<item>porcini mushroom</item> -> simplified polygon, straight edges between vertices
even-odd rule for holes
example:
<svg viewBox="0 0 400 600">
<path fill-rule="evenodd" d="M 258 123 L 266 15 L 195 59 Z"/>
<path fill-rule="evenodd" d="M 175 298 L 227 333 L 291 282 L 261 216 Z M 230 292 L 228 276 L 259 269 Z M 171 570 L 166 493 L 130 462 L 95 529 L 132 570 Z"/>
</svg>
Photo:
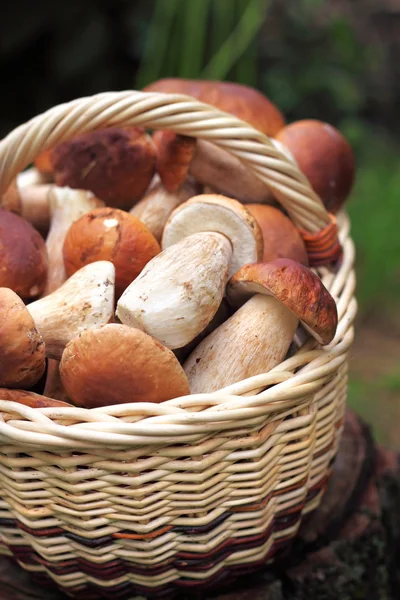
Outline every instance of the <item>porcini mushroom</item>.
<svg viewBox="0 0 400 600">
<path fill-rule="evenodd" d="M 46 232 L 49 226 L 50 218 L 49 191 L 50 187 L 48 184 L 40 185 L 27 185 L 19 186 L 18 179 L 13 181 L 3 196 L 0 203 L 2 207 L 21 216 L 29 222 L 38 230 L 42 233 Z"/>
<path fill-rule="evenodd" d="M 269 262 L 279 258 L 289 258 L 307 266 L 308 264 L 308 257 L 305 245 L 299 231 L 294 225 L 289 218 L 276 208 L 268 205 L 256 204 L 248 204 L 246 207 L 254 217 L 260 226 L 263 235 L 264 243 L 264 252 L 262 262 Z"/>
<path fill-rule="evenodd" d="M 66 236 L 63 247 L 64 263 L 67 275 L 70 276 L 85 265 L 100 260 L 109 260 L 114 264 L 116 272 L 115 281 L 117 299 L 139 274 L 147 263 L 162 250 L 152 234 L 138 218 L 122 210 L 108 207 L 91 210 L 73 223 Z"/>
<path fill-rule="evenodd" d="M 215 195 L 200 195 L 192 198 L 177 208 L 170 217 L 164 229 L 162 244 L 164 251 L 147 264 L 140 275 L 124 292 L 117 304 L 117 315 L 122 323 L 141 329 L 156 338 L 169 348 L 174 349 L 185 346 L 205 328 L 214 316 L 223 298 L 227 278 L 243 265 L 260 259 L 263 251 L 261 230 L 251 215 L 238 201 Z"/>
<path fill-rule="evenodd" d="M 88 329 L 99 327 L 111 321 L 113 317 L 115 269 L 112 263 L 107 261 L 99 261 L 85 266 L 73 275 L 59 288 L 49 295 L 29 304 L 26 308 L 32 316 L 36 326 L 45 341 L 47 357 L 59 360 L 66 345 L 73 337 Z"/>
<path fill-rule="evenodd" d="M 0 288 L 0 386 L 6 387 L 29 388 L 39 381 L 45 371 L 46 361 L 45 346 L 42 337 L 35 326 L 34 321 L 19 296 L 9 288 Z"/>
<path fill-rule="evenodd" d="M 32 392 L 19 389 L 12 389 L 0 388 L 0 400 L 15 402 L 19 403 L 32 408 L 62 407 L 71 407 L 73 406 L 69 403 L 51 398 Z"/>
<path fill-rule="evenodd" d="M 229 82 L 192 80 L 175 78 L 157 80 L 143 89 L 147 91 L 186 94 L 235 116 L 251 125 L 268 136 L 275 136 L 285 123 L 284 117 L 277 107 L 258 91 L 247 86 Z M 273 203 L 274 199 L 265 184 L 238 159 L 224 150 L 205 140 L 197 140 L 196 146 L 191 148 L 185 155 L 185 162 L 190 159 L 189 172 L 200 183 L 210 186 L 216 193 L 220 193 L 244 202 Z M 185 147 L 181 136 L 164 131 L 157 134 L 158 147 L 163 148 L 160 159 L 164 164 L 172 166 L 174 153 L 182 156 Z"/>
<path fill-rule="evenodd" d="M 189 167 L 195 151 L 196 139 L 191 137 L 180 135 L 168 130 L 154 132 L 152 137 L 157 149 L 157 172 L 166 190 L 171 193 L 175 193 L 185 180 L 188 174 Z"/>
<path fill-rule="evenodd" d="M 351 190 L 354 180 L 355 170 L 354 155 L 348 142 L 338 130 L 327 123 L 315 120 L 303 120 L 289 124 L 278 132 L 276 139 L 289 149 L 296 161 L 300 169 L 308 179 L 311 185 L 324 203 L 329 212 L 336 213 L 346 200 Z"/>
<path fill-rule="evenodd" d="M 26 301 L 38 296 L 42 291 L 46 282 L 48 266 L 46 247 L 43 239 L 30 223 L 18 215 L 0 208 L 0 286 L 10 288 Z"/>
<path fill-rule="evenodd" d="M 163 231 L 168 218 L 175 208 L 192 197 L 199 194 L 201 190 L 200 185 L 196 183 L 194 179 L 189 177 L 184 181 L 176 191 L 172 193 L 168 192 L 158 177 L 151 186 L 144 196 L 129 212 L 139 219 L 151 232 L 157 241 L 161 242 Z"/>
<path fill-rule="evenodd" d="M 51 181 L 53 173 L 53 166 L 52 157 L 53 149 L 50 148 L 41 152 L 34 160 L 34 165 L 37 170 L 47 181 Z"/>
<path fill-rule="evenodd" d="M 150 136 L 141 128 L 134 128 L 112 128 L 83 134 L 59 145 L 52 151 L 52 159 L 54 171 L 54 178 L 57 185 L 90 190 L 100 199 L 110 206 L 126 209 L 130 209 L 135 201 L 139 200 L 146 190 L 155 172 L 156 164 L 156 149 Z"/>
<path fill-rule="evenodd" d="M 58 289 L 63 282 L 67 279 L 67 274 L 65 270 L 63 254 L 63 244 L 67 233 L 72 224 L 83 215 L 94 208 L 104 206 L 104 203 L 92 195 L 92 193 L 85 190 L 77 190 L 66 187 L 62 188 L 53 185 L 49 191 L 50 212 L 52 216 L 50 229 L 46 239 L 46 244 L 49 260 L 49 265 L 47 281 L 42 295 L 47 295 Z"/>
<path fill-rule="evenodd" d="M 287 353 L 299 322 L 321 344 L 327 344 L 333 339 L 337 325 L 337 312 L 335 302 L 322 283 L 319 277 L 306 267 L 289 259 L 278 259 L 272 262 L 244 265 L 230 280 L 227 287 L 228 300 L 234 305 L 240 307 L 235 314 L 201 342 L 185 362 L 184 367 L 193 393 L 212 392 L 234 383 L 261 373 L 267 372 L 282 361 Z"/>
<path fill-rule="evenodd" d="M 99 329 L 83 333 L 69 342 L 62 356 L 60 370 L 63 384 L 74 404 L 87 408 L 133 402 L 159 402 L 186 395 L 190 393 L 188 382 L 182 367 L 172 352 L 163 346 L 156 340 L 141 331 L 119 324 L 109 324 Z"/>
</svg>

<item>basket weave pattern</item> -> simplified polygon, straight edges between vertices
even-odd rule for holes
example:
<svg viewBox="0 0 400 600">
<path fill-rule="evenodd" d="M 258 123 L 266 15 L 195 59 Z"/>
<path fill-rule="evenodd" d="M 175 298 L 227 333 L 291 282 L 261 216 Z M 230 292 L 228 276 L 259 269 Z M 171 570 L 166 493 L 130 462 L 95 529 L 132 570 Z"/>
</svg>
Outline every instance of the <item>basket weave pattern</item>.
<svg viewBox="0 0 400 600">
<path fill-rule="evenodd" d="M 339 236 L 344 256 L 336 271 L 321 266 L 317 271 L 338 305 L 339 324 L 334 341 L 323 349 L 310 339 L 292 356 L 270 371 L 211 394 L 197 394 L 159 404 L 128 404 L 89 410 L 74 408 L 34 409 L 0 399 L 0 552 L 13 555 L 25 569 L 44 582 L 52 580 L 74 597 L 103 597 L 130 598 L 137 593 L 166 596 L 178 588 L 213 586 L 229 575 L 241 573 L 274 558 L 297 533 L 303 516 L 318 506 L 336 453 L 342 425 L 347 389 L 347 355 L 353 339 L 353 323 L 356 312 L 353 246 L 345 213 L 338 215 Z M 269 186 L 298 227 L 313 233 L 329 224 L 329 216 L 304 177 L 263 135 L 233 117 L 184 96 L 132 92 L 105 93 L 56 107 L 15 130 L 0 143 L 0 190 L 41 151 L 81 132 L 124 124 L 169 129 L 212 141 L 241 159 Z"/>
</svg>

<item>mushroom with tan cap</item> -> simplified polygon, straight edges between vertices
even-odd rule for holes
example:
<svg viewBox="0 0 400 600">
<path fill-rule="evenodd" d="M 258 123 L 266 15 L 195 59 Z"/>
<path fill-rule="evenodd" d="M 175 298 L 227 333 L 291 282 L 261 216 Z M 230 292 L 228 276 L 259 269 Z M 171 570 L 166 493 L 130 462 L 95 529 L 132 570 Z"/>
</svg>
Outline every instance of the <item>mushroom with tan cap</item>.
<svg viewBox="0 0 400 600">
<path fill-rule="evenodd" d="M 0 286 L 10 288 L 22 298 L 27 301 L 39 296 L 45 287 L 48 271 L 48 263 L 45 243 L 38 231 L 27 221 L 18 215 L 0 208 Z"/>
<path fill-rule="evenodd" d="M 85 332 L 70 341 L 62 356 L 60 371 L 63 384 L 74 404 L 86 408 L 133 402 L 148 402 L 157 403 L 190 394 L 189 385 L 185 374 L 174 354 L 157 341 L 142 331 L 118 324 L 109 324 L 99 329 Z"/>
<path fill-rule="evenodd" d="M 45 341 L 47 357 L 59 360 L 66 345 L 71 339 L 83 331 L 101 326 L 113 320 L 114 301 L 115 268 L 110 261 L 99 261 L 85 266 L 73 275 L 58 289 L 49 295 L 29 304 L 26 308 L 32 316 L 36 326 Z"/>
<path fill-rule="evenodd" d="M 164 130 L 154 132 L 152 138 L 157 148 L 157 171 L 162 183 L 168 192 L 175 193 L 185 180 L 188 174 L 189 167 L 195 152 L 196 144 L 196 139 L 188 136 L 180 135 L 168 130 Z"/>
<path fill-rule="evenodd" d="M 29 222 L 38 230 L 42 233 L 46 232 L 50 224 L 49 184 L 37 185 L 19 185 L 18 179 L 12 182 L 9 187 L 3 195 L 1 199 L 0 205 L 4 208 L 21 216 Z"/>
<path fill-rule="evenodd" d="M 230 280 L 227 287 L 228 300 L 234 305 L 240 307 L 235 314 L 200 343 L 183 365 L 189 380 L 192 393 L 212 392 L 250 377 L 267 372 L 282 361 L 286 356 L 299 322 L 322 345 L 327 344 L 333 339 L 337 325 L 337 313 L 335 301 L 323 285 L 319 277 L 306 267 L 289 259 L 278 259 L 272 262 L 244 265 Z"/>
<path fill-rule="evenodd" d="M 49 260 L 49 265 L 47 281 L 42 295 L 47 295 L 58 289 L 63 282 L 67 279 L 67 275 L 64 264 L 63 251 L 63 244 L 66 236 L 72 224 L 76 221 L 83 215 L 95 208 L 104 206 L 104 203 L 87 190 L 78 190 L 65 187 L 50 186 L 49 195 L 50 210 L 52 216 L 50 228 L 46 240 L 46 244 Z"/>
<path fill-rule="evenodd" d="M 188 176 L 175 192 L 169 193 L 157 175 L 154 182 L 144 196 L 129 212 L 139 219 L 151 232 L 157 241 L 161 242 L 162 236 L 166 222 L 173 210 L 193 196 L 198 195 L 201 191 L 201 186 L 192 178 Z"/>
<path fill-rule="evenodd" d="M 319 196 L 329 212 L 336 213 L 347 199 L 353 185 L 355 172 L 355 165 L 353 152 L 348 142 L 338 130 L 329 124 L 316 120 L 303 120 L 289 124 L 280 131 L 276 137 L 293 155 L 300 169 L 308 179 L 312 187 Z"/>
<path fill-rule="evenodd" d="M 264 243 L 264 252 L 262 262 L 270 262 L 279 258 L 288 258 L 308 266 L 309 262 L 306 248 L 299 231 L 288 217 L 276 208 L 268 205 L 256 204 L 248 204 L 246 207 L 254 217 L 260 226 L 263 235 Z"/>
<path fill-rule="evenodd" d="M 145 331 L 172 349 L 183 347 L 197 336 L 213 318 L 223 298 L 227 279 L 244 264 L 260 260 L 263 250 L 262 234 L 256 222 L 249 212 L 237 201 L 216 195 L 201 195 L 192 198 L 173 212 L 164 229 L 161 254 L 148 263 L 137 279 L 127 288 L 117 304 L 117 315 L 121 322 Z"/>
<path fill-rule="evenodd" d="M 150 136 L 141 128 L 112 128 L 83 134 L 59 145 L 52 151 L 52 161 L 54 172 L 54 179 L 57 185 L 90 190 L 95 196 L 104 201 L 107 205 L 124 209 L 130 209 L 134 203 L 140 199 L 149 185 L 155 172 L 156 164 L 156 149 Z"/>
<path fill-rule="evenodd" d="M 64 263 L 67 275 L 71 275 L 87 264 L 101 260 L 109 260 L 114 264 L 116 271 L 115 283 L 116 287 L 116 297 L 118 298 L 128 286 L 139 274 L 147 263 L 161 251 L 159 244 L 147 227 L 136 217 L 119 209 L 108 207 L 91 210 L 72 224 L 65 238 L 63 249 Z"/>
<path fill-rule="evenodd" d="M 187 144 L 185 137 L 168 131 L 162 131 L 161 134 L 156 134 L 159 147 L 163 148 L 160 160 L 161 164 L 172 165 L 174 156 L 185 156 L 187 161 L 190 157 L 189 173 L 202 184 L 210 186 L 214 191 L 245 202 L 262 202 L 273 203 L 274 199 L 265 184 L 238 159 L 226 151 L 205 140 L 197 140 L 195 148 L 191 147 L 190 152 L 184 153 Z M 174 78 L 167 78 L 156 81 L 144 88 L 145 91 L 155 92 L 185 94 L 237 117 L 268 136 L 275 136 L 285 125 L 284 117 L 277 107 L 260 92 L 250 87 L 235 83 L 216 81 L 204 81 Z"/>
<path fill-rule="evenodd" d="M 46 361 L 45 345 L 42 337 L 35 326 L 34 320 L 27 310 L 21 298 L 9 288 L 0 288 L 0 386 L 6 387 L 29 388 L 39 381 L 45 371 Z"/>
<path fill-rule="evenodd" d="M 32 392 L 19 389 L 12 389 L 0 388 L 0 400 L 2 400 L 19 403 L 32 408 L 62 407 L 72 407 L 72 404 L 66 402 L 47 397 L 43 395 Z"/>
</svg>

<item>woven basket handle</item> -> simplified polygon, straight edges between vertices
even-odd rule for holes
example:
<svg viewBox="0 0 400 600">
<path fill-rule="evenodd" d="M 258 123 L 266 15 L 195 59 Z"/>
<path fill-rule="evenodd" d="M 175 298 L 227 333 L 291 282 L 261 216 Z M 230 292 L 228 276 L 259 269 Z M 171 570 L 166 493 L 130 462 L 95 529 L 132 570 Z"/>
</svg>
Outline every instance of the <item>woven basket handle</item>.
<svg viewBox="0 0 400 600">
<path fill-rule="evenodd" d="M 175 132 L 209 141 L 229 152 L 240 160 L 264 182 L 288 213 L 297 227 L 307 233 L 314 235 L 332 225 L 331 219 L 319 198 L 312 189 L 306 178 L 270 141 L 266 136 L 237 118 L 187 96 L 149 92 L 124 91 L 120 92 L 108 92 L 72 101 L 52 108 L 15 129 L 0 142 L 0 196 L 17 174 L 33 161 L 39 153 L 79 134 L 107 127 L 124 126 L 143 126 L 154 129 L 169 129 Z"/>
</svg>

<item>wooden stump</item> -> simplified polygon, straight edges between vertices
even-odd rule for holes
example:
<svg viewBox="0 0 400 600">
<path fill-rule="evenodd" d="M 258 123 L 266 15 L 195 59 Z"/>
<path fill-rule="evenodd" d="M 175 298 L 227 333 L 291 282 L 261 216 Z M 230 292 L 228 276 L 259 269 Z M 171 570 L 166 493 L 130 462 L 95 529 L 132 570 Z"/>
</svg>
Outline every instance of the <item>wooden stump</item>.
<svg viewBox="0 0 400 600">
<path fill-rule="evenodd" d="M 217 594 L 204 596 L 191 595 L 190 599 L 239 600 L 396 600 L 400 597 L 400 569 L 397 565 L 396 555 L 400 548 L 400 470 L 397 455 L 375 445 L 369 430 L 353 412 L 347 411 L 345 426 L 338 456 L 335 462 L 333 475 L 321 506 L 303 525 L 299 535 L 285 559 L 268 570 L 242 579 L 230 588 L 226 588 Z M 47 592 L 31 582 L 28 576 L 8 558 L 0 558 L 0 600 L 67 600 L 65 595 L 53 591 Z"/>
</svg>

